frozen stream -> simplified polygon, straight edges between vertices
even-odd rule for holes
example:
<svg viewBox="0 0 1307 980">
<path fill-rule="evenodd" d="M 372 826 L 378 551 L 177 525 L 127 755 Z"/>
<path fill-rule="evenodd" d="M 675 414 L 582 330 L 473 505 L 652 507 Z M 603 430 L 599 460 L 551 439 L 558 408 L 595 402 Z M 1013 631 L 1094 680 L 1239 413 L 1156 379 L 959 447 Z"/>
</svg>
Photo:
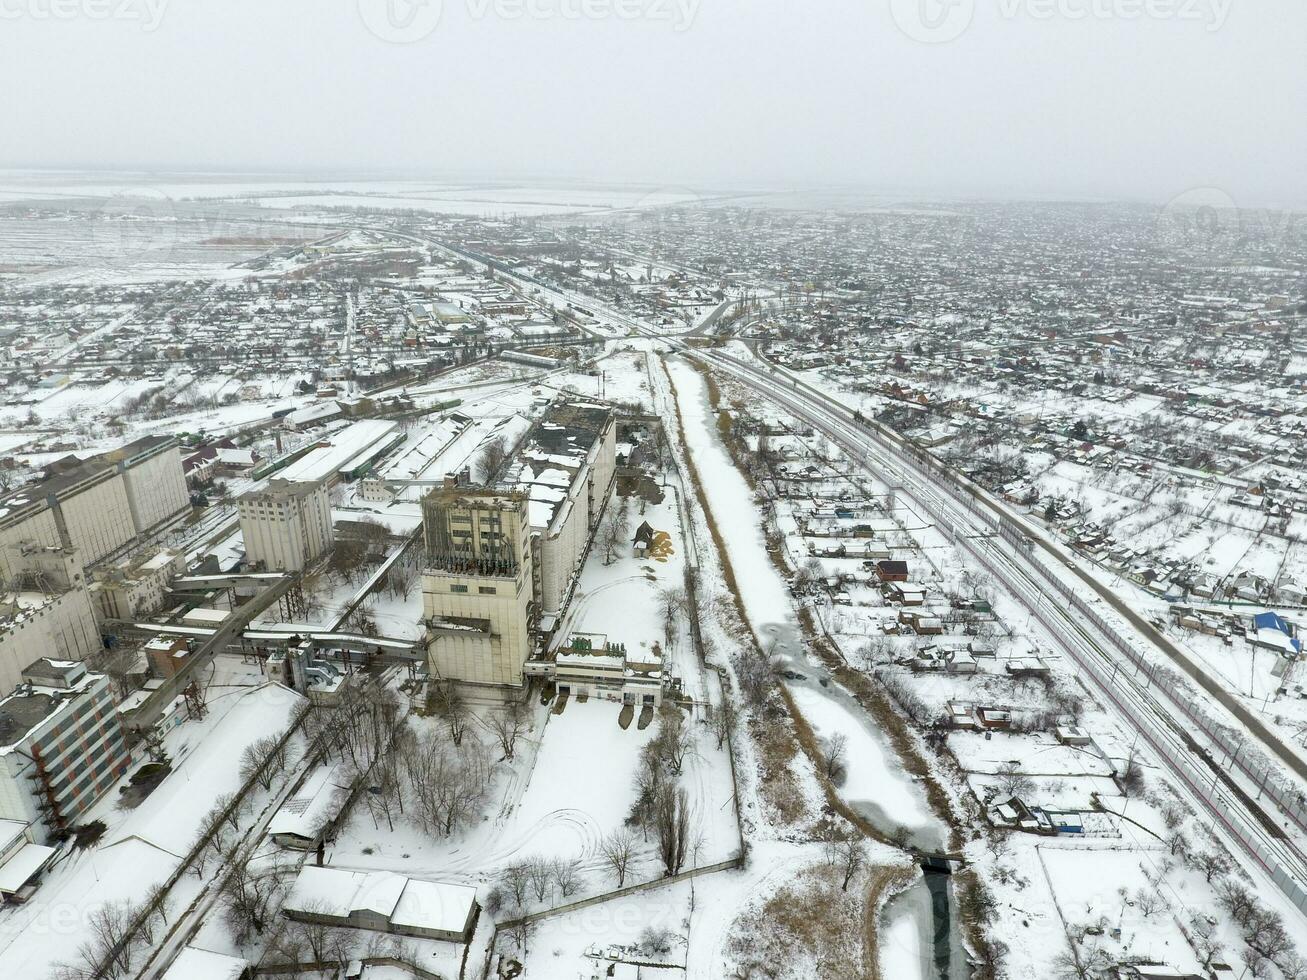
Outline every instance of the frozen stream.
<svg viewBox="0 0 1307 980">
<path fill-rule="evenodd" d="M 952 926 L 956 916 L 956 904 L 947 874 L 927 872 L 925 877 L 891 899 L 882 912 L 879 933 L 879 953 L 882 976 L 894 980 L 969 980 L 970 974 L 966 952 L 957 929 Z"/>
<path fill-rule="evenodd" d="M 777 666 L 797 705 L 817 735 L 825 740 L 838 733 L 846 736 L 848 777 L 840 789 L 842 798 L 889 838 L 903 831 L 910 846 L 930 854 L 945 850 L 949 830 L 930 810 L 923 787 L 900 767 L 888 739 L 852 696 L 832 682 L 826 669 L 808 653 L 793 616 L 794 601 L 787 584 L 768 557 L 753 493 L 720 441 L 703 379 L 695 369 L 674 358 L 666 362 L 674 383 L 687 446 L 730 561 L 746 616 Z M 889 903 L 884 920 L 888 941 L 881 946 L 884 975 L 895 980 L 961 980 L 968 976 L 965 956 L 955 928 L 951 892 L 947 875 L 929 875 Z"/>
</svg>

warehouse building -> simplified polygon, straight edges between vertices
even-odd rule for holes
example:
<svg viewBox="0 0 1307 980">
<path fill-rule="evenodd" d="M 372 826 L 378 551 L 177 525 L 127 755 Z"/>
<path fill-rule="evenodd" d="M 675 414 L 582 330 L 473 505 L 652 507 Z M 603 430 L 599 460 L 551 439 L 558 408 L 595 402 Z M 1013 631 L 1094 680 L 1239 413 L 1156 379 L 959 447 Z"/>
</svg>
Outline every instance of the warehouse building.
<svg viewBox="0 0 1307 980">
<path fill-rule="evenodd" d="M 291 920 L 375 931 L 399 935 L 464 943 L 470 939 L 479 909 L 475 888 L 464 885 L 413 879 L 389 872 L 355 872 L 327 867 L 307 866 L 302 868 L 281 910 Z"/>
</svg>

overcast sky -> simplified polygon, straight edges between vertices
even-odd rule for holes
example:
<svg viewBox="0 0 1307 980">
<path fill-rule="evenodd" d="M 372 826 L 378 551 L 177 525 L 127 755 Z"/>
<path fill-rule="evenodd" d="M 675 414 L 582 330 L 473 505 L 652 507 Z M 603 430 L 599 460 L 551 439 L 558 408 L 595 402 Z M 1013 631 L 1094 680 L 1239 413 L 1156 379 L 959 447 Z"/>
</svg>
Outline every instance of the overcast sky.
<svg viewBox="0 0 1307 980">
<path fill-rule="evenodd" d="M 1167 200 L 1195 188 L 1216 187 L 1240 205 L 1303 203 L 1307 134 L 1307 3 L 1302 0 L 973 0 L 906 0 L 446 0 L 433 27 L 434 0 L 415 7 L 405 0 L 0 0 L 0 165 L 293 171 L 378 170 L 470 177 L 558 176 L 620 181 L 800 186 L 836 182 L 874 191 Z M 416 33 L 426 35 L 407 44 L 382 39 Z M 101 8 L 133 17 L 100 19 Z"/>
</svg>

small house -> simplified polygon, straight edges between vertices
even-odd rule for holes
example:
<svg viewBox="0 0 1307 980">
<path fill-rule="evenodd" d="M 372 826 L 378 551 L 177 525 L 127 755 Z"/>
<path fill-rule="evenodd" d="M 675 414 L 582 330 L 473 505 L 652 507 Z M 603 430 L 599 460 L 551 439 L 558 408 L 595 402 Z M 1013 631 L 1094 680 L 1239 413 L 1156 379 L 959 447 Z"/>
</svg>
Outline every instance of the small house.
<svg viewBox="0 0 1307 980">
<path fill-rule="evenodd" d="M 892 582 L 887 585 L 888 598 L 893 601 L 905 606 L 917 606 L 925 604 L 926 589 L 922 586 L 904 581 L 902 582 Z"/>
<path fill-rule="evenodd" d="M 1089 734 L 1084 729 L 1077 726 L 1056 726 L 1055 731 L 1055 737 L 1060 744 L 1071 746 L 1088 746 L 1091 741 Z"/>
<path fill-rule="evenodd" d="M 876 576 L 882 582 L 907 582 L 909 575 L 909 569 L 906 561 L 898 560 L 881 560 L 876 562 Z"/>
</svg>

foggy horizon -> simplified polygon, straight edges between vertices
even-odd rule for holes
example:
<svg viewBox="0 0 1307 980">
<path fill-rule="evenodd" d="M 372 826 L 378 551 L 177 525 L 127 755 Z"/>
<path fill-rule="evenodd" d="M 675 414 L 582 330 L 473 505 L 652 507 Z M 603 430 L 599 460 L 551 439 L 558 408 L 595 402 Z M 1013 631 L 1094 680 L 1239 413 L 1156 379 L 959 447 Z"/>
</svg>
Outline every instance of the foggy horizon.
<svg viewBox="0 0 1307 980">
<path fill-rule="evenodd" d="M 1307 72 L 1279 39 L 1302 35 L 1307 9 L 1284 1 L 1253 6 L 1215 0 L 1004 0 L 997 4 L 903 0 L 798 11 L 788 4 L 709 0 L 466 0 L 341 2 L 319 11 L 300 1 L 269 10 L 239 2 L 215 11 L 164 0 L 114 0 L 107 18 L 86 16 L 104 0 L 62 0 L 74 16 L 54 19 L 47 0 L 6 0 L 1 80 L 25 96 L 6 107 L 5 169 L 331 177 L 568 181 L 739 189 L 840 189 L 859 193 L 951 198 L 1167 202 L 1196 188 L 1214 188 L 1240 207 L 1302 205 L 1300 166 L 1307 144 L 1299 121 L 1307 112 Z M 428 33 L 404 44 L 381 39 L 395 25 L 417 24 L 434 9 L 440 16 Z"/>
</svg>

